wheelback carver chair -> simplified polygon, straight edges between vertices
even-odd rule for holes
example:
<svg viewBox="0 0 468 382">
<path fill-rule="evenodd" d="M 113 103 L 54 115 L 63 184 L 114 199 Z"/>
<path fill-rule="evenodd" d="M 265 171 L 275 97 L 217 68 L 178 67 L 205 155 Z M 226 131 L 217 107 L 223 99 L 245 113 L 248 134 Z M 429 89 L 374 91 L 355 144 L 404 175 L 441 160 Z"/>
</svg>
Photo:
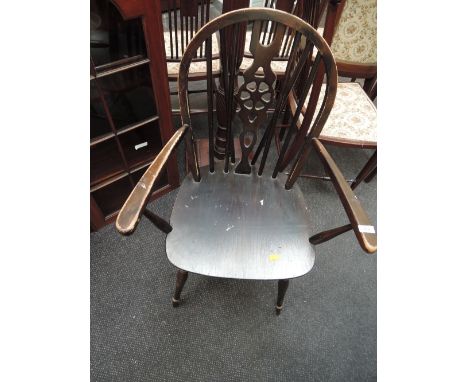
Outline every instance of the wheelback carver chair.
<svg viewBox="0 0 468 382">
<path fill-rule="evenodd" d="M 181 62 L 178 85 L 182 124 L 149 167 L 124 204 L 117 218 L 116 227 L 120 233 L 127 235 L 133 232 L 143 214 L 167 235 L 166 250 L 169 261 L 177 268 L 176 287 L 172 301 L 174 306 L 179 305 L 181 292 L 189 272 L 215 277 L 264 280 L 278 280 L 277 315 L 282 311 L 284 296 L 290 279 L 301 276 L 310 271 L 314 264 L 316 245 L 352 229 L 362 248 L 369 253 L 376 252 L 376 235 L 367 215 L 325 148 L 314 135 L 314 129 L 323 127 L 333 105 L 337 84 L 336 66 L 330 49 L 323 38 L 308 24 L 299 18 L 281 11 L 258 8 L 249 8 L 226 13 L 206 24 L 193 38 L 187 48 Z M 208 93 L 209 166 L 199 168 L 197 155 L 194 144 L 187 87 L 190 63 L 200 45 L 209 40 L 218 30 L 220 34 L 221 44 L 225 43 L 227 33 L 234 37 L 232 54 L 222 60 L 222 79 L 226 91 L 229 116 L 227 130 L 229 139 L 224 162 L 215 163 L 213 152 L 213 102 Z M 308 68 L 309 75 L 304 85 L 307 90 L 313 82 L 319 62 L 323 62 L 326 74 L 327 90 L 318 114 L 289 176 L 278 172 L 278 160 L 272 175 L 263 174 L 276 122 L 287 101 L 288 94 L 314 48 L 319 50 L 314 64 Z M 303 195 L 296 181 L 311 150 L 316 150 L 333 182 L 349 220 L 349 224 L 311 236 L 311 223 Z M 170 223 L 146 209 L 148 198 L 169 157 L 183 137 L 190 171 L 181 184 L 172 212 Z M 270 65 L 278 50 L 286 27 L 296 29 L 291 57 L 277 98 L 273 97 L 278 83 Z M 237 65 L 243 54 L 237 55 L 237 34 L 248 23 L 254 24 L 250 49 L 253 57 L 252 66 L 240 73 Z M 260 23 L 269 19 L 277 24 L 275 36 L 270 44 L 264 47 L 259 41 Z M 242 151 L 241 159 L 236 163 L 233 150 L 234 118 L 241 121 L 239 139 Z M 250 161 L 249 155 L 254 149 L 260 126 L 265 126 L 262 138 L 265 142 Z M 208 85 L 211 89 L 212 68 L 208 59 Z M 274 112 L 268 120 L 267 108 L 275 103 Z M 296 112 L 292 122 L 299 116 Z M 298 102 L 302 108 L 303 99 Z"/>
</svg>

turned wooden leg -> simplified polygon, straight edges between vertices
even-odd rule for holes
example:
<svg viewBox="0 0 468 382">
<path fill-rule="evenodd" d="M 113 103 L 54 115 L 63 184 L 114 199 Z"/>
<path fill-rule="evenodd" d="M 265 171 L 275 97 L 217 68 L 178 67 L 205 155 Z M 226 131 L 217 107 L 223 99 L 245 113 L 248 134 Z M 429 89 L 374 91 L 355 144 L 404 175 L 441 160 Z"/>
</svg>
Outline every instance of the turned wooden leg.
<svg viewBox="0 0 468 382">
<path fill-rule="evenodd" d="M 176 278 L 176 286 L 174 294 L 173 298 L 172 296 L 172 301 L 173 307 L 175 307 L 179 306 L 181 292 L 184 286 L 188 276 L 188 272 L 183 270 L 178 269 L 177 271 Z"/>
<path fill-rule="evenodd" d="M 278 316 L 281 312 L 283 308 L 283 302 L 286 291 L 289 285 L 289 281 L 288 279 L 278 280 L 278 293 L 276 307 L 276 313 Z"/>
</svg>

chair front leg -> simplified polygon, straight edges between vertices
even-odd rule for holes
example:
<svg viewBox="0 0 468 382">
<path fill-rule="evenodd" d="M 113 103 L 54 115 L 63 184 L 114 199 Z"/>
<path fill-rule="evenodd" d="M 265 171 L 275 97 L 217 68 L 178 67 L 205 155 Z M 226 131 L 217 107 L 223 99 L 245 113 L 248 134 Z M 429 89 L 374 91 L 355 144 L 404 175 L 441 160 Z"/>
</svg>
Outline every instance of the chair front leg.
<svg viewBox="0 0 468 382">
<path fill-rule="evenodd" d="M 276 315 L 280 314 L 283 308 L 283 303 L 285 294 L 287 289 L 289 285 L 289 279 L 283 279 L 278 281 L 278 293 L 276 307 Z"/>
<path fill-rule="evenodd" d="M 172 301 L 173 307 L 178 307 L 180 302 L 180 296 L 188 276 L 188 272 L 184 270 L 179 269 L 177 270 L 176 279 L 176 286 L 175 290 L 174 295 L 172 298 Z"/>
</svg>

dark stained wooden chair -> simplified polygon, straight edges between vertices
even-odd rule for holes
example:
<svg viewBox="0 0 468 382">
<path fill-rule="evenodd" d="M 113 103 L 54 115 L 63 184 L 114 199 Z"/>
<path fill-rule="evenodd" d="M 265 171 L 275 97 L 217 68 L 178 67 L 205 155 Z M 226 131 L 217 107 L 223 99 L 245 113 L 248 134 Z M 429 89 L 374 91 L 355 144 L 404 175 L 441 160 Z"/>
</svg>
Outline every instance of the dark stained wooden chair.
<svg viewBox="0 0 468 382">
<path fill-rule="evenodd" d="M 166 0 L 162 2 L 162 17 L 164 25 L 164 41 L 168 74 L 168 78 L 170 82 L 177 82 L 181 60 L 186 49 L 190 41 L 197 32 L 201 28 L 212 18 L 210 8 L 211 0 Z M 207 47 L 205 43 L 200 46 L 195 57 L 193 59 L 189 71 L 189 81 L 195 81 L 206 80 L 207 76 L 207 55 L 208 49 L 212 49 L 210 57 L 212 68 L 212 75 L 218 78 L 220 71 L 220 64 L 218 36 L 214 35 L 211 41 L 211 48 Z M 196 87 L 189 89 L 189 93 L 195 93 L 206 92 L 207 90 Z M 206 113 L 208 109 L 201 107 L 196 110 L 197 113 Z M 180 109 L 173 108 L 172 115 L 180 115 Z M 178 91 L 171 91 L 170 95 L 176 95 Z M 212 91 L 217 91 L 215 87 Z"/>
<path fill-rule="evenodd" d="M 128 198 L 117 217 L 116 226 L 119 232 L 126 235 L 134 232 L 142 213 L 167 235 L 166 250 L 169 261 L 177 268 L 176 287 L 172 302 L 177 306 L 189 272 L 215 277 L 262 280 L 279 280 L 276 313 L 281 313 L 285 293 L 290 279 L 304 275 L 313 269 L 316 245 L 331 239 L 351 229 L 365 252 L 372 253 L 376 251 L 376 235 L 367 215 L 325 148 L 312 132 L 306 136 L 300 152 L 289 176 L 279 172 L 279 161 L 267 161 L 275 127 L 292 88 L 304 70 L 308 73 L 304 83 L 305 95 L 313 82 L 319 65 L 323 64 L 326 77 L 326 91 L 313 125 L 317 130 L 324 126 L 333 105 L 337 84 L 337 73 L 334 58 L 324 39 L 306 21 L 282 11 L 251 8 L 229 12 L 206 24 L 191 40 L 181 61 L 178 86 L 182 125 L 150 166 Z M 232 36 L 232 55 L 222 60 L 222 76 L 226 95 L 228 115 L 226 157 L 224 161 L 215 163 L 213 149 L 213 106 L 212 93 L 208 91 L 208 105 L 209 165 L 200 168 L 194 144 L 188 93 L 189 66 L 200 46 L 211 39 L 219 31 L 221 47 L 225 44 L 227 35 Z M 313 225 L 302 191 L 296 181 L 312 149 L 317 152 L 336 189 L 349 220 L 348 224 L 311 236 Z M 145 208 L 153 186 L 161 175 L 170 155 L 184 138 L 190 172 L 183 181 L 177 196 L 169 223 Z M 290 58 L 283 80 L 279 83 L 270 63 L 278 53 L 287 27 L 296 30 Z M 253 30 L 250 48 L 253 58 L 252 66 L 240 72 L 238 64 L 242 57 L 242 50 L 237 49 L 239 42 L 238 31 L 252 23 Z M 275 23 L 275 35 L 269 45 L 260 43 L 260 24 L 268 20 Z M 241 159 L 236 162 L 232 151 L 235 127 L 240 128 Z M 212 68 L 208 59 L 208 89 L 213 86 Z M 262 141 L 251 161 L 259 132 L 263 130 Z M 307 64 L 314 47 L 318 52 L 313 66 Z M 266 113 L 270 106 L 274 108 L 273 114 Z M 299 110 L 305 100 L 299 99 Z M 297 119 L 300 112 L 296 112 L 293 119 Z M 238 120 L 240 127 L 233 123 Z"/>
<path fill-rule="evenodd" d="M 377 43 L 376 39 L 377 31 L 376 16 L 377 4 L 376 0 L 341 0 L 336 9 L 336 16 L 327 17 L 325 27 L 327 34 L 323 33 L 325 39 L 330 45 L 336 61 L 339 76 L 351 78 L 351 82 L 338 82 L 336 101 L 329 118 L 319 136 L 320 140 L 325 143 L 334 145 L 367 149 L 377 149 L 377 112 L 372 100 L 376 96 L 377 80 Z M 369 181 L 376 172 L 377 160 L 377 150 L 371 157 L 356 177 L 351 182 L 352 189 L 356 188 L 362 180 Z M 317 113 L 317 109 L 313 106 L 316 99 L 320 102 L 325 90 L 324 87 L 315 93 L 309 92 L 305 105 L 309 105 L 309 96 L 311 101 L 313 111 Z M 308 106 L 304 106 L 298 121 L 298 129 L 307 129 L 311 116 L 305 117 Z M 295 92 L 291 92 L 289 101 L 288 110 L 294 112 L 297 106 Z M 286 156 L 285 164 L 292 160 L 295 151 L 291 149 Z M 364 88 L 355 82 L 356 78 L 365 79 Z M 277 147 L 282 139 L 285 129 L 277 136 Z M 322 178 L 314 175 L 302 174 L 301 176 L 313 178 Z M 300 142 L 295 142 L 296 149 L 300 149 Z M 318 33 L 324 32 L 319 28 Z M 328 12 L 333 8 L 329 7 Z"/>
<path fill-rule="evenodd" d="M 350 141 L 344 138 L 345 143 L 352 147 L 360 146 L 366 148 L 376 149 L 374 153 L 351 184 L 353 190 L 363 180 L 368 181 L 374 177 L 377 171 L 377 121 L 376 109 L 370 101 L 375 99 L 377 95 L 377 0 L 342 0 L 338 10 L 336 26 L 331 48 L 336 60 L 339 76 L 351 78 L 352 83 L 343 83 L 339 85 L 337 97 L 342 106 L 343 113 L 347 110 L 354 115 L 355 124 L 347 131 L 353 131 Z M 357 79 L 364 79 L 363 88 L 353 83 Z M 348 94 L 355 95 L 358 100 L 354 102 L 349 102 Z M 332 111 L 332 118 L 339 114 Z M 346 128 L 340 128 L 343 132 Z"/>
</svg>

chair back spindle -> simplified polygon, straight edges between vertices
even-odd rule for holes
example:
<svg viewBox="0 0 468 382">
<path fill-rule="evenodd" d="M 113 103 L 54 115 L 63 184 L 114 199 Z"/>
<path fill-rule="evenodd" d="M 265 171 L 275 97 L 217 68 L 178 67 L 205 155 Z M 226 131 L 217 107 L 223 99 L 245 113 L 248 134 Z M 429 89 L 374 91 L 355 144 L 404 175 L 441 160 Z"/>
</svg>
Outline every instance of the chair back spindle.
<svg viewBox="0 0 468 382">
<path fill-rule="evenodd" d="M 165 38 L 169 40 L 169 45 L 170 49 L 166 49 L 166 55 L 169 62 L 176 62 L 180 61 L 190 41 L 193 37 L 210 19 L 210 0 L 198 0 L 194 1 L 180 0 L 167 0 L 167 6 L 163 16 L 166 21 L 168 29 Z M 207 46 L 203 43 L 197 51 L 196 59 L 206 59 Z"/>
<path fill-rule="evenodd" d="M 324 10 L 322 5 L 326 5 L 326 0 L 265 0 L 263 6 L 266 8 L 281 10 L 299 17 L 306 21 L 317 30 L 319 22 Z M 286 27 L 280 51 L 274 60 L 287 60 L 291 53 L 295 33 L 293 28 Z M 270 22 L 262 22 L 261 31 L 261 44 L 270 44 L 275 33 L 273 24 Z"/>
</svg>

